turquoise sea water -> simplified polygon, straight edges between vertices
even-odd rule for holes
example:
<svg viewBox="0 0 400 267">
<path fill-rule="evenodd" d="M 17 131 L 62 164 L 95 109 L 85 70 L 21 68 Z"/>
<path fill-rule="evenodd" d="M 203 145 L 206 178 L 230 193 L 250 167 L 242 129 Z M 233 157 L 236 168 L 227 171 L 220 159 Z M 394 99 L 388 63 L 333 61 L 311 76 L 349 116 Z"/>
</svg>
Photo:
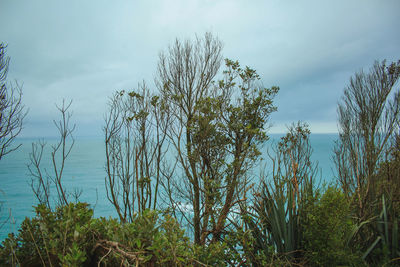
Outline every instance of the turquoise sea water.
<svg viewBox="0 0 400 267">
<path fill-rule="evenodd" d="M 20 139 L 16 141 L 23 144 L 18 150 L 4 157 L 0 162 L 0 200 L 2 204 L 0 215 L 0 223 L 5 222 L 0 229 L 0 241 L 4 239 L 9 232 L 16 232 L 18 227 L 25 217 L 32 217 L 34 214 L 33 205 L 37 204 L 36 200 L 30 186 L 31 180 L 27 166 L 29 163 L 29 154 L 32 150 L 31 143 L 38 141 L 37 139 Z M 94 207 L 94 216 L 110 216 L 115 217 L 115 213 L 111 205 L 106 198 L 106 192 L 104 184 L 105 172 L 104 168 L 105 150 L 102 138 L 77 138 L 76 142 L 70 155 L 67 160 L 63 177 L 64 184 L 67 189 L 78 188 L 84 190 L 80 200 L 87 202 Z M 332 134 L 312 134 L 310 138 L 313 149 L 313 160 L 318 161 L 322 180 L 328 182 L 334 180 L 333 165 L 331 161 L 333 144 L 338 135 Z M 50 146 L 56 139 L 47 139 L 47 148 L 44 153 L 42 165 L 51 173 Z M 271 142 L 275 142 L 279 140 L 280 135 L 271 135 L 271 139 L 266 146 L 270 146 Z"/>
</svg>

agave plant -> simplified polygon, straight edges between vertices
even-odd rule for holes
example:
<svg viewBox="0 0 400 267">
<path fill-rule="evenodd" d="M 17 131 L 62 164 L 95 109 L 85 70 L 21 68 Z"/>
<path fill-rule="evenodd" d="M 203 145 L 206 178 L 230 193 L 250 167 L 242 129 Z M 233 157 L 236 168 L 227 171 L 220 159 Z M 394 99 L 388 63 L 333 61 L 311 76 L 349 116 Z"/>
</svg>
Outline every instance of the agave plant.
<svg viewBox="0 0 400 267">
<path fill-rule="evenodd" d="M 253 230 L 258 226 L 263 234 L 265 235 L 259 235 L 258 231 L 254 231 L 256 239 L 262 239 L 269 247 L 273 246 L 279 254 L 289 254 L 297 250 L 299 247 L 298 240 L 299 242 L 299 222 L 297 210 L 297 206 L 292 206 L 293 200 L 291 192 L 293 192 L 293 187 L 289 184 L 288 195 L 284 189 L 284 185 L 281 185 L 272 192 L 268 188 L 268 184 L 263 184 L 264 190 L 257 198 L 257 200 L 254 205 L 254 209 L 258 217 L 258 225 L 253 220 L 250 224 Z"/>
</svg>

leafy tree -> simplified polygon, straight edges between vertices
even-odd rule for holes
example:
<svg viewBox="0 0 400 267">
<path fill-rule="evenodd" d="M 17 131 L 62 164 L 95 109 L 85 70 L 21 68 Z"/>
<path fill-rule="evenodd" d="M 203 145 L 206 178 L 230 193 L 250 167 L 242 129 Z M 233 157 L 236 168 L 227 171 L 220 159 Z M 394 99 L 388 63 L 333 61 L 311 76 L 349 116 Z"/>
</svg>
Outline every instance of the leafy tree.
<svg viewBox="0 0 400 267">
<path fill-rule="evenodd" d="M 12 146 L 14 140 L 22 130 L 23 121 L 27 113 L 23 104 L 22 103 L 22 92 L 21 87 L 17 82 L 14 87 L 11 83 L 7 85 L 6 81 L 10 59 L 6 54 L 6 45 L 0 42 L 0 159 L 4 156 L 20 147 L 20 144 L 16 146 Z"/>
<path fill-rule="evenodd" d="M 277 109 L 272 104 L 272 99 L 278 91 L 278 87 L 264 88 L 259 83 L 259 77 L 254 69 L 240 67 L 239 63 L 229 60 L 225 61 L 226 69 L 223 73 L 223 79 L 218 82 L 213 81 L 220 69 L 222 44 L 218 39 L 207 33 L 203 38 L 197 38 L 193 43 L 189 41 L 183 42 L 177 40 L 167 53 L 160 54 L 158 69 L 158 85 L 163 99 L 168 105 L 166 112 L 171 113 L 171 124 L 167 131 L 168 140 L 174 148 L 175 156 L 181 173 L 176 173 L 166 181 L 166 190 L 170 196 L 172 211 L 181 215 L 194 231 L 194 240 L 196 244 L 205 244 L 209 241 L 214 242 L 220 240 L 227 229 L 227 222 L 234 206 L 238 207 L 238 203 L 245 200 L 248 187 L 248 171 L 260 156 L 258 145 L 267 140 L 266 123 L 271 113 Z M 185 205 L 192 207 L 193 216 L 189 218 Z"/>
</svg>

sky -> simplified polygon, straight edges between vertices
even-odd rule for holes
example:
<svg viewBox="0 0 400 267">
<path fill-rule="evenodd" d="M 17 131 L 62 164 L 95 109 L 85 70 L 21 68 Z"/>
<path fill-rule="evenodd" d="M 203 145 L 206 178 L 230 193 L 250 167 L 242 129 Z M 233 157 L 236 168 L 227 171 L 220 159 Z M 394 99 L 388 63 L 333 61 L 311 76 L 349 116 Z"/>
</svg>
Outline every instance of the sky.
<svg viewBox="0 0 400 267">
<path fill-rule="evenodd" d="M 367 72 L 375 60 L 397 61 L 400 57 L 400 1 L 341 0 L 329 1 L 207 0 L 134 1 L 120 0 L 71 0 L 67 1 L 45 0 L 0 0 L 0 42 L 8 44 L 7 55 L 11 58 L 8 76 L 10 82 L 23 84 L 23 102 L 29 111 L 21 137 L 48 137 L 58 134 L 52 122 L 60 117 L 55 106 L 72 99 L 71 110 L 73 114 L 71 122 L 76 124 L 75 136 L 103 136 L 102 129 L 109 99 L 116 90 L 133 90 L 143 79 L 153 90 L 159 53 L 167 48 L 177 38 L 181 40 L 192 39 L 209 31 L 223 42 L 223 57 L 237 61 L 258 71 L 264 87 L 279 86 L 280 91 L 274 101 L 279 110 L 271 116 L 272 133 L 285 132 L 285 127 L 299 120 L 309 123 L 312 133 L 326 133 L 337 132 L 337 104 L 351 76 L 363 69 Z"/>
</svg>

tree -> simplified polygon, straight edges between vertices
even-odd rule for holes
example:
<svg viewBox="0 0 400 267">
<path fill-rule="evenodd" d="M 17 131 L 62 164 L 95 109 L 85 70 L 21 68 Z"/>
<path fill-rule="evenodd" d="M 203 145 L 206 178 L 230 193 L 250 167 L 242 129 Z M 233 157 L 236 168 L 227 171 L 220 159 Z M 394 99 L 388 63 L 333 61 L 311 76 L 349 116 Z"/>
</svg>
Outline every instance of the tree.
<svg viewBox="0 0 400 267">
<path fill-rule="evenodd" d="M 369 73 L 360 72 L 355 74 L 350 80 L 350 84 L 345 88 L 343 97 L 338 105 L 339 127 L 339 139 L 334 150 L 334 159 L 337 170 L 338 178 L 345 194 L 349 197 L 354 198 L 357 204 L 358 217 L 361 221 L 368 216 L 369 201 L 372 185 L 380 164 L 389 151 L 390 143 L 395 133 L 399 131 L 400 105 L 400 91 L 395 88 L 400 77 L 400 61 L 387 65 L 385 60 L 381 62 L 375 62 Z"/>
<path fill-rule="evenodd" d="M 272 103 L 272 99 L 278 91 L 278 87 L 265 88 L 260 85 L 256 71 L 247 67 L 242 69 L 237 61 L 225 60 L 226 69 L 223 73 L 223 79 L 218 82 L 214 80 L 220 69 L 222 45 L 218 39 L 208 33 L 202 38 L 197 38 L 194 42 L 177 40 L 167 53 L 161 53 L 158 65 L 158 85 L 162 99 L 168 104 L 167 111 L 171 116 L 171 122 L 167 132 L 168 139 L 174 148 L 174 153 L 180 172 L 176 172 L 165 181 L 165 189 L 170 197 L 172 212 L 185 220 L 193 231 L 195 243 L 203 245 L 209 241 L 214 242 L 219 241 L 227 229 L 229 218 L 233 208 L 240 202 L 246 200 L 249 178 L 247 171 L 254 165 L 260 154 L 258 146 L 268 139 L 265 130 L 270 113 L 276 110 Z M 189 216 L 191 209 L 193 216 Z"/>
<path fill-rule="evenodd" d="M 22 102 L 22 92 L 21 87 L 17 82 L 14 87 L 11 83 L 7 85 L 6 81 L 10 59 L 6 54 L 6 45 L 0 42 L 0 160 L 4 156 L 20 147 L 20 144 L 13 147 L 13 142 L 14 140 L 22 130 L 23 121 L 27 113 Z"/>
<path fill-rule="evenodd" d="M 162 111 L 164 105 L 156 95 L 151 95 L 147 86 L 143 83 L 136 91 L 127 92 L 123 91 L 115 93 L 110 100 L 108 112 L 106 116 L 104 129 L 106 156 L 106 171 L 107 175 L 105 179 L 108 200 L 112 203 L 119 217 L 122 222 L 131 222 L 135 217 L 135 212 L 141 213 L 147 209 L 156 209 L 158 199 L 160 180 L 164 172 L 162 167 L 167 149 L 164 145 L 166 138 L 165 130 L 169 123 L 169 114 Z"/>
</svg>

